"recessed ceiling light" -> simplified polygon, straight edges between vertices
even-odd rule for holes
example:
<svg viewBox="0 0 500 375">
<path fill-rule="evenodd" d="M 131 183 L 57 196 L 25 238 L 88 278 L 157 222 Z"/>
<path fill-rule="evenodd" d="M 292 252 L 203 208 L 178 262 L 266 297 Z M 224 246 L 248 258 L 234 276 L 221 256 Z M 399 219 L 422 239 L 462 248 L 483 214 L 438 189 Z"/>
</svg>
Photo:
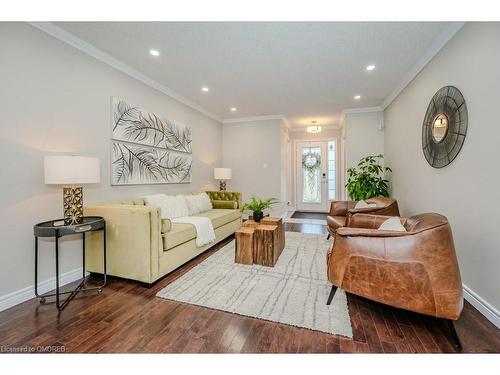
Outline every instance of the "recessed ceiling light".
<svg viewBox="0 0 500 375">
<path fill-rule="evenodd" d="M 155 56 L 159 56 L 160 54 L 158 50 L 151 49 L 150 51 L 149 51 L 151 55 Z"/>
<path fill-rule="evenodd" d="M 203 86 L 202 88 L 201 86 L 201 90 L 204 92 L 208 92 L 209 90 L 209 88 L 205 86 Z"/>
<path fill-rule="evenodd" d="M 367 71 L 371 71 L 375 69 L 375 65 L 368 65 L 366 68 Z"/>
<path fill-rule="evenodd" d="M 361 99 L 361 95 L 358 95 L 354 96 L 354 99 L 357 100 Z"/>
<path fill-rule="evenodd" d="M 237 108 L 236 107 L 232 107 L 229 109 L 233 112 L 237 111 Z"/>
</svg>

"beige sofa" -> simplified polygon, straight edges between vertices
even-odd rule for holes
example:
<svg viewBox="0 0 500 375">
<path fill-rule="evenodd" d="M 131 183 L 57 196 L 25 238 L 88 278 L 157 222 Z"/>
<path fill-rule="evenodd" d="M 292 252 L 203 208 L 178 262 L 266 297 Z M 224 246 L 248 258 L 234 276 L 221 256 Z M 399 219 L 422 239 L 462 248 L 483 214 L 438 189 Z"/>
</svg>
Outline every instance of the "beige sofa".
<svg viewBox="0 0 500 375">
<path fill-rule="evenodd" d="M 241 194 L 233 192 L 207 192 L 212 199 L 213 209 L 196 215 L 211 218 L 216 237 L 216 241 L 202 247 L 197 247 L 195 242 L 196 234 L 195 227 L 190 224 L 173 223 L 167 219 L 162 220 L 159 208 L 146 206 L 142 198 L 134 200 L 92 205 L 84 208 L 84 215 L 89 216 L 101 216 L 106 220 L 107 254 L 107 274 L 151 284 L 222 240 L 233 234 L 241 225 Z M 89 272 L 103 273 L 102 240 L 102 232 L 89 232 L 86 238 L 86 267 Z"/>
</svg>

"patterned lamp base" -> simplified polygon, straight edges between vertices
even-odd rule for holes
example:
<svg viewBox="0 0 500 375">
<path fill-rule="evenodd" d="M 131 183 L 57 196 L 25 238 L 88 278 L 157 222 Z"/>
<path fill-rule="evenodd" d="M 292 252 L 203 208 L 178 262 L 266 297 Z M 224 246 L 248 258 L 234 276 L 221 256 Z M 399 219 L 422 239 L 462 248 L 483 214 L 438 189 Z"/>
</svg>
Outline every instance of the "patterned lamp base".
<svg viewBox="0 0 500 375">
<path fill-rule="evenodd" d="M 220 183 L 220 191 L 226 191 L 226 181 L 224 180 L 220 180 L 219 185 Z"/>
<path fill-rule="evenodd" d="M 64 187 L 63 191 L 64 220 L 66 225 L 78 224 L 82 223 L 83 217 L 83 191 L 82 187 Z"/>
</svg>

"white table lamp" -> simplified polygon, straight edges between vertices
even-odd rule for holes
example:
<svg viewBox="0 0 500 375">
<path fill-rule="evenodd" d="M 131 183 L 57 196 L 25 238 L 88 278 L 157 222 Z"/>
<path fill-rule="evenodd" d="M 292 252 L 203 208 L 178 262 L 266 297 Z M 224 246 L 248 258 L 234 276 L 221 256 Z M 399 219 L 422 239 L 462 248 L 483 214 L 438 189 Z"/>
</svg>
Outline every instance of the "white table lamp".
<svg viewBox="0 0 500 375">
<path fill-rule="evenodd" d="M 45 184 L 63 185 L 64 222 L 68 225 L 81 223 L 83 216 L 83 193 L 82 184 L 96 183 L 100 183 L 100 166 L 98 158 L 77 156 L 57 155 L 59 156 L 45 156 L 44 161 L 44 168 Z"/>
<path fill-rule="evenodd" d="M 220 187 L 220 191 L 226 191 L 226 180 L 230 180 L 232 177 L 232 170 L 229 168 L 214 168 L 214 179 L 217 179 L 221 181 L 219 181 Z"/>
</svg>

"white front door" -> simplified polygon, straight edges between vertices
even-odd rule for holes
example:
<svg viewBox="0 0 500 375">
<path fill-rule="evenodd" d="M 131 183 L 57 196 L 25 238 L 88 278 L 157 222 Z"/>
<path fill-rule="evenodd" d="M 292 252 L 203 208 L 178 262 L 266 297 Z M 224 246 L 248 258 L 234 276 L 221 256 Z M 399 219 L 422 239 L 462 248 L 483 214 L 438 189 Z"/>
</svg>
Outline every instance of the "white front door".
<svg viewBox="0 0 500 375">
<path fill-rule="evenodd" d="M 299 211 L 308 211 L 327 212 L 329 209 L 329 203 L 330 199 L 335 199 L 336 191 L 336 155 L 335 140 L 327 141 L 296 141 L 296 174 L 296 209 Z"/>
</svg>

